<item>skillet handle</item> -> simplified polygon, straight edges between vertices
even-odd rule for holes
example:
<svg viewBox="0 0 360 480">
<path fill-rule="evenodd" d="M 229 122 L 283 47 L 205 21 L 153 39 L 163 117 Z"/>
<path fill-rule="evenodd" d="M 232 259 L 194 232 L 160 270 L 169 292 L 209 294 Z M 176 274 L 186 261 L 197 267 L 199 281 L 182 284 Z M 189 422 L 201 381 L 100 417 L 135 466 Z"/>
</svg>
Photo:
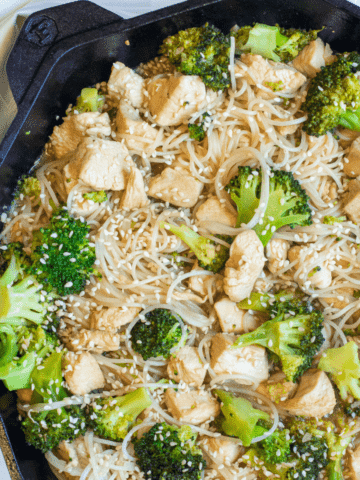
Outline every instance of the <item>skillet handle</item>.
<svg viewBox="0 0 360 480">
<path fill-rule="evenodd" d="M 48 51 L 59 42 L 66 38 L 117 22 L 121 23 L 123 18 L 89 1 L 82 0 L 39 11 L 29 16 L 23 26 L 8 59 L 6 67 L 9 84 L 15 100 L 19 105 L 30 84 Z"/>
</svg>

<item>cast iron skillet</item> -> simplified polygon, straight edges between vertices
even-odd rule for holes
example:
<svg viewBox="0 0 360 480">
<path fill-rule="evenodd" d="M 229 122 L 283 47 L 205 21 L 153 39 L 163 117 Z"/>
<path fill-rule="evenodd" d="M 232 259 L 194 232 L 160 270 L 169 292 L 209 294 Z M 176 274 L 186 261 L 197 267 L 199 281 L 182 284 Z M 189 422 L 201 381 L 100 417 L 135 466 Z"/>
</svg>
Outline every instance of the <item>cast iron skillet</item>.
<svg viewBox="0 0 360 480">
<path fill-rule="evenodd" d="M 156 56 L 163 39 L 181 29 L 202 25 L 207 21 L 226 32 L 235 24 L 246 25 L 258 22 L 273 25 L 277 23 L 284 27 L 293 27 L 309 29 L 325 27 L 320 36 L 338 52 L 360 50 L 360 8 L 344 0 L 191 0 L 129 20 L 125 20 L 87 1 L 80 1 L 41 11 L 30 16 L 25 23 L 7 62 L 7 73 L 11 88 L 18 107 L 18 113 L 0 146 L 0 207 L 7 208 L 11 203 L 17 180 L 24 174 L 28 173 L 41 152 L 55 125 L 60 123 L 68 104 L 74 102 L 81 89 L 109 78 L 112 63 L 118 60 L 133 68 L 141 62 L 147 61 Z M 42 454 L 26 444 L 17 420 L 16 395 L 7 391 L 1 383 L 0 388 L 0 416 L 13 450 L 19 473 L 23 480 L 51 480 L 55 478 Z M 129 39 L 130 45 L 124 43 Z"/>
</svg>

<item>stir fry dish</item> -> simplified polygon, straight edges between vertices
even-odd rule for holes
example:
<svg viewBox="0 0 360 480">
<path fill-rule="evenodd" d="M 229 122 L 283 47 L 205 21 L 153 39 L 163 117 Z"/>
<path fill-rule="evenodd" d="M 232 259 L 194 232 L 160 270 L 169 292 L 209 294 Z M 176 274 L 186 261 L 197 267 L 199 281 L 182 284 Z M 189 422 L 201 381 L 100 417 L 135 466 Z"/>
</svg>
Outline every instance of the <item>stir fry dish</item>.
<svg viewBox="0 0 360 480">
<path fill-rule="evenodd" d="M 19 420 L 26 442 L 42 452 L 59 480 L 360 480 L 360 55 L 356 52 L 334 52 L 321 38 L 321 30 L 306 31 L 259 24 L 232 28 L 227 34 L 207 23 L 201 27 L 189 28 L 165 39 L 156 58 L 133 70 L 119 61 L 113 64 L 109 80 L 83 89 L 53 131 L 32 176 L 20 179 L 11 209 L 0 214 L 4 227 L 0 235 L 0 377 L 8 390 L 17 392 Z"/>
</svg>

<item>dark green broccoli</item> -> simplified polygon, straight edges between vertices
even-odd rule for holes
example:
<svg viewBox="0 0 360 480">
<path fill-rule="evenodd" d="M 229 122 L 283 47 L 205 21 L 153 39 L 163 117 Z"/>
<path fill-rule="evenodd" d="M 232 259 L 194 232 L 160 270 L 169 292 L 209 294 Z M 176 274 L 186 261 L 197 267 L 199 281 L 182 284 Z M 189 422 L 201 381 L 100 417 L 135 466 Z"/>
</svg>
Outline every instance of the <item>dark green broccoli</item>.
<svg viewBox="0 0 360 480">
<path fill-rule="evenodd" d="M 285 29 L 278 26 L 271 26 L 257 23 L 253 27 L 249 26 L 242 27 L 232 33 L 235 38 L 236 44 L 236 53 L 249 52 L 253 54 L 257 54 L 271 60 L 284 62 L 286 63 L 292 61 L 301 51 L 304 47 L 317 38 L 317 35 L 320 30 L 314 30 L 308 31 L 296 29 Z"/>
<path fill-rule="evenodd" d="M 252 403 L 242 397 L 235 397 L 227 392 L 218 389 L 214 391 L 222 402 L 221 409 L 222 414 L 216 419 L 215 424 L 220 431 L 226 435 L 239 438 L 244 446 L 250 446 L 252 439 L 263 434 L 264 428 L 257 423 L 261 420 L 268 421 L 270 417 L 266 412 L 253 408 Z"/>
<path fill-rule="evenodd" d="M 165 39 L 160 49 L 160 53 L 167 56 L 172 64 L 181 72 L 186 75 L 197 75 L 201 77 L 205 85 L 214 90 L 222 90 L 230 86 L 230 77 L 228 69 L 229 64 L 230 44 L 230 39 L 228 35 L 224 35 L 219 29 L 206 23 L 203 27 L 195 27 L 180 31 L 175 35 Z"/>
<path fill-rule="evenodd" d="M 352 52 L 345 57 L 344 55 L 340 57 L 333 63 L 322 68 L 320 72 L 311 80 L 307 95 L 305 101 L 302 105 L 302 110 L 308 114 L 308 118 L 304 123 L 302 128 L 308 134 L 318 137 L 323 135 L 340 125 L 353 130 L 360 130 L 360 120 L 355 113 L 360 107 L 360 84 L 355 74 L 360 68 L 360 55 L 356 52 Z"/>
<path fill-rule="evenodd" d="M 85 88 L 81 90 L 81 94 L 77 99 L 76 105 L 72 108 L 71 112 L 74 113 L 97 112 L 101 112 L 104 104 L 105 100 L 104 96 L 100 95 L 96 88 Z"/>
<path fill-rule="evenodd" d="M 200 142 L 204 140 L 206 134 L 204 128 L 205 123 L 206 122 L 202 121 L 201 122 L 197 124 L 193 123 L 189 123 L 188 125 L 189 133 L 190 138 Z M 202 119 L 209 117 L 209 114 L 205 112 L 202 116 Z"/>
<path fill-rule="evenodd" d="M 254 444 L 254 448 L 256 451 L 256 455 L 266 463 L 275 465 L 280 463 L 287 462 L 291 454 L 291 442 L 290 431 L 286 429 L 281 430 L 277 428 L 272 434 L 259 442 Z M 268 431 L 271 427 L 271 422 L 260 420 L 257 427 L 257 435 L 259 436 Z"/>
<path fill-rule="evenodd" d="M 39 197 L 41 193 L 41 186 L 39 180 L 35 177 L 25 177 L 20 180 L 19 180 L 15 196 L 17 198 L 19 198 L 20 194 L 31 197 L 39 198 Z"/>
<path fill-rule="evenodd" d="M 130 429 L 133 427 L 138 416 L 142 411 L 151 406 L 152 400 L 145 388 L 138 388 L 138 389 L 119 397 L 110 397 L 95 399 L 89 407 L 87 415 L 87 421 L 89 428 L 93 429 L 95 433 L 105 438 L 116 441 L 120 441 L 124 439 Z"/>
<path fill-rule="evenodd" d="M 203 269 L 217 273 L 225 267 L 225 264 L 229 257 L 229 248 L 221 244 L 217 244 L 213 241 L 200 235 L 190 228 L 185 225 L 178 226 L 162 222 L 160 224 L 160 228 L 164 228 L 174 234 L 189 246 L 189 247 L 198 259 L 199 266 Z M 217 238 L 221 239 L 231 244 L 233 240 L 233 237 L 217 235 Z"/>
<path fill-rule="evenodd" d="M 189 134 L 190 138 L 200 142 L 204 140 L 205 136 L 204 123 L 203 121 L 201 124 L 190 123 L 188 124 Z"/>
<path fill-rule="evenodd" d="M 295 298 L 290 300 L 280 301 L 275 301 L 269 308 L 269 312 L 272 318 L 264 323 L 254 331 L 239 336 L 231 348 L 243 347 L 255 344 L 260 345 L 266 348 L 277 356 L 281 362 L 282 369 L 286 376 L 287 380 L 295 382 L 306 370 L 310 368 L 314 357 L 320 349 L 324 341 L 322 332 L 323 324 L 323 316 L 321 312 L 313 308 L 310 304 L 299 299 Z"/>
<path fill-rule="evenodd" d="M 346 400 L 350 394 L 356 399 L 360 399 L 360 363 L 358 355 L 358 349 L 357 345 L 354 341 L 350 341 L 341 347 L 329 349 L 324 352 L 318 365 L 318 368 L 330 374 L 332 379 L 339 389 L 341 399 Z"/>
<path fill-rule="evenodd" d="M 90 200 L 96 203 L 102 203 L 108 200 L 108 199 L 107 195 L 105 191 L 95 191 L 91 192 L 85 193 L 84 192 L 83 197 L 86 200 Z"/>
<path fill-rule="evenodd" d="M 180 342 L 182 335 L 181 327 L 177 319 L 170 310 L 158 308 L 146 314 L 144 322 L 140 319 L 131 330 L 131 335 L 132 347 L 137 353 L 141 354 L 144 360 L 154 357 L 162 356 L 168 358 L 172 349 Z"/>
<path fill-rule="evenodd" d="M 40 229 L 35 237 L 31 259 L 32 263 L 27 272 L 32 274 L 42 283 L 43 289 L 49 292 L 54 291 L 61 296 L 79 293 L 83 290 L 87 280 L 98 273 L 93 266 L 96 259 L 95 248 L 88 240 L 90 228 L 85 221 L 71 217 L 65 208 L 61 208 L 51 216 L 49 226 Z"/>
<path fill-rule="evenodd" d="M 291 227 L 298 225 L 304 226 L 312 224 L 311 213 L 311 209 L 308 203 L 309 198 L 305 191 L 301 187 L 298 181 L 294 179 L 292 173 L 278 170 L 271 170 L 269 200 L 264 216 L 254 228 L 264 246 L 269 242 L 276 230 L 287 225 Z M 261 191 L 261 170 L 252 168 L 247 166 L 240 166 L 238 170 L 238 175 L 230 181 L 225 188 L 229 193 L 232 200 L 236 205 L 238 213 L 236 226 L 238 227 L 249 222 L 255 213 L 255 211 L 259 206 Z"/>
<path fill-rule="evenodd" d="M 44 453 L 57 447 L 61 441 L 65 440 L 70 442 L 74 440 L 78 437 L 85 434 L 87 429 L 85 425 L 85 418 L 83 410 L 78 406 L 75 405 L 55 410 L 47 410 L 39 413 L 31 412 L 31 418 L 27 417 L 22 422 L 21 427 L 25 435 L 25 441 Z"/>
<path fill-rule="evenodd" d="M 61 441 L 66 440 L 71 442 L 77 437 L 85 434 L 87 429 L 85 413 L 79 406 L 72 405 L 53 410 L 45 410 L 41 412 L 31 412 L 31 416 L 25 418 L 21 423 L 21 427 L 24 433 L 27 442 L 43 452 L 46 452 L 58 446 Z M 40 366 L 40 368 L 36 367 L 32 372 L 31 379 L 33 394 L 31 403 L 47 403 L 62 400 L 69 395 L 62 385 L 63 379 L 61 365 L 64 351 L 60 352 L 53 351 L 50 356 L 45 359 Z"/>
<path fill-rule="evenodd" d="M 288 478 L 291 480 L 299 477 L 295 474 L 301 471 L 307 472 L 304 476 L 305 480 L 311 480 L 317 478 L 322 469 L 326 468 L 327 479 L 332 480 L 343 480 L 342 459 L 347 448 L 351 441 L 351 436 L 342 436 L 341 433 L 344 433 L 348 427 L 339 434 L 336 431 L 335 425 L 330 421 L 318 421 L 314 419 L 295 419 L 290 424 L 289 428 L 295 442 L 291 449 L 298 458 L 298 463 L 296 467 L 292 467 L 288 472 Z M 313 461 L 309 461 L 310 457 Z"/>
<path fill-rule="evenodd" d="M 190 426 L 177 427 L 173 425 L 171 426 L 164 423 L 157 423 L 146 433 L 139 439 L 132 440 L 137 458 L 137 464 L 140 468 L 146 480 L 200 480 L 206 467 L 206 463 L 202 455 L 200 448 L 196 446 L 197 433 L 193 432 Z"/>
</svg>

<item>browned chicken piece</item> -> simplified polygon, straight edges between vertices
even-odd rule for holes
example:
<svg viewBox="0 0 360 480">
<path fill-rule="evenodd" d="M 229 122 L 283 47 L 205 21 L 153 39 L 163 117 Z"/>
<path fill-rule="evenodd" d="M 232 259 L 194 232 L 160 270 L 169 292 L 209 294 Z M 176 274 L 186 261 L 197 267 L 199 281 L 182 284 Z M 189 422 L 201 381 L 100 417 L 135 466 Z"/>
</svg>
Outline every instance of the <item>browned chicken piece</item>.
<svg viewBox="0 0 360 480">
<path fill-rule="evenodd" d="M 255 345 L 237 348 L 230 348 L 237 338 L 231 335 L 217 333 L 212 339 L 210 354 L 210 363 L 211 367 L 218 375 L 233 374 L 244 375 L 255 382 L 262 382 L 268 378 L 269 374 L 269 369 L 267 356 L 265 348 Z"/>
<path fill-rule="evenodd" d="M 245 453 L 245 448 L 239 445 L 236 439 L 233 440 L 224 438 L 210 437 L 204 437 L 200 439 L 199 446 L 206 452 L 215 457 L 219 464 L 224 464 L 230 467 L 241 455 Z"/>
<path fill-rule="evenodd" d="M 299 386 L 294 396 L 282 404 L 282 407 L 294 415 L 320 418 L 332 412 L 336 404 L 335 392 L 329 379 L 325 372 L 313 369 L 305 373 L 301 378 Z"/>
<path fill-rule="evenodd" d="M 249 313 L 249 310 L 243 310 L 238 308 L 236 303 L 226 298 L 224 298 L 214 304 L 214 307 L 220 324 L 221 330 L 225 333 L 233 333 L 242 334 L 256 329 L 263 322 L 259 315 Z"/>
<path fill-rule="evenodd" d="M 174 355 L 170 357 L 170 360 L 167 366 L 167 371 L 169 378 L 177 382 L 183 381 L 191 386 L 200 386 L 203 384 L 206 373 L 206 369 L 200 358 L 197 347 L 185 346 L 176 351 Z"/>
<path fill-rule="evenodd" d="M 252 230 L 247 230 L 238 234 L 231 246 L 229 259 L 226 263 L 224 274 L 224 291 L 233 302 L 238 302 L 248 297 L 252 292 L 256 279 L 260 276 L 265 264 L 264 248 L 256 233 Z"/>
<path fill-rule="evenodd" d="M 149 185 L 148 196 L 157 198 L 162 201 L 171 203 L 173 205 L 180 207 L 186 207 L 191 208 L 196 204 L 203 189 L 203 183 L 194 178 L 188 171 L 175 169 L 168 167 L 162 171 L 162 173 L 151 178 Z"/>
<path fill-rule="evenodd" d="M 360 175 L 360 137 L 357 137 L 353 142 L 347 155 L 344 159 L 343 166 L 344 164 L 344 173 L 350 177 L 356 177 Z"/>
<path fill-rule="evenodd" d="M 106 140 L 90 138 L 85 138 L 79 144 L 74 154 L 74 160 L 65 166 L 64 171 L 66 177 L 66 181 L 71 185 L 79 180 L 95 190 L 108 190 L 119 191 L 124 189 L 131 168 L 135 165 L 126 147 L 122 143 Z"/>
<path fill-rule="evenodd" d="M 288 241 L 282 239 L 272 238 L 266 247 L 266 256 L 268 260 L 267 266 L 271 273 L 276 273 L 283 268 L 286 260 L 287 260 L 287 256 L 290 245 Z"/>
<path fill-rule="evenodd" d="M 326 288 L 330 286 L 332 281 L 332 275 L 331 271 L 327 268 L 326 264 L 318 265 L 317 264 L 309 271 L 308 263 L 306 262 L 311 262 L 311 255 L 307 254 L 306 255 L 307 247 L 293 246 L 288 252 L 288 258 L 291 263 L 296 261 L 295 265 L 296 271 L 299 267 L 299 264 L 303 266 L 302 268 L 305 276 L 305 270 L 307 273 L 307 280 L 310 281 L 312 286 L 318 288 Z M 320 268 L 320 270 L 313 270 Z"/>
<path fill-rule="evenodd" d="M 349 452 L 347 462 L 348 472 L 348 476 L 346 477 L 350 480 L 360 480 L 360 446 L 358 443 L 354 449 Z"/>
<path fill-rule="evenodd" d="M 66 343 L 67 348 L 73 352 L 82 351 L 92 351 L 90 352 L 101 354 L 105 352 L 114 351 L 118 350 L 120 346 L 120 334 L 112 333 L 102 330 L 92 330 L 80 329 L 79 331 L 73 333 Z"/>
<path fill-rule="evenodd" d="M 356 179 L 349 181 L 348 188 L 348 192 L 344 196 L 343 202 L 344 204 L 343 209 L 345 213 L 349 218 L 349 219 L 355 223 L 358 223 L 360 220 L 360 181 Z"/>
<path fill-rule="evenodd" d="M 99 311 L 95 311 L 91 313 L 90 320 L 90 325 L 91 329 L 98 330 L 105 330 L 108 332 L 115 332 L 121 327 L 128 324 L 135 319 L 141 310 L 141 308 L 135 307 L 112 307 L 108 308 L 104 308 Z"/>
<path fill-rule="evenodd" d="M 153 127 L 141 118 L 138 110 L 133 107 L 125 100 L 121 100 L 118 107 L 116 119 L 117 139 L 119 142 L 123 138 L 122 135 L 128 135 L 131 137 L 125 137 L 125 143 L 128 149 L 133 150 L 138 150 L 142 151 L 154 141 L 157 135 L 157 129 Z"/>
<path fill-rule="evenodd" d="M 218 292 L 222 291 L 223 279 L 221 275 L 218 274 L 214 275 L 195 275 L 190 277 L 188 281 L 188 287 L 193 291 L 204 297 L 208 295 L 209 284 L 212 284 L 212 293 L 214 294 Z M 206 270 L 198 266 L 198 261 L 197 259 L 192 268 L 192 272 L 196 270 L 201 272 L 205 272 Z"/>
<path fill-rule="evenodd" d="M 85 137 L 97 137 L 102 138 L 109 137 L 111 133 L 110 119 L 107 113 L 100 114 L 99 112 L 86 112 L 88 113 L 75 114 L 64 118 L 64 122 L 59 126 L 55 126 L 52 134 L 50 138 L 50 142 L 48 152 L 53 155 L 56 159 L 60 159 L 71 152 L 75 150 L 80 142 Z"/>
<path fill-rule="evenodd" d="M 65 365 L 64 376 L 71 393 L 75 395 L 84 395 L 96 389 L 103 388 L 105 385 L 105 379 L 99 365 L 93 356 L 88 352 L 75 353 L 73 352 L 67 352 L 65 359 Z"/>
<path fill-rule="evenodd" d="M 241 54 L 241 62 L 245 64 L 245 67 L 235 62 L 235 76 L 239 78 L 245 78 L 250 85 L 254 85 L 258 86 L 256 94 L 266 99 L 275 97 L 278 91 L 282 93 L 289 93 L 294 92 L 300 88 L 306 81 L 306 77 L 294 68 L 284 64 L 266 60 L 261 55 Z M 274 93 L 258 88 L 261 86 L 272 89 Z"/>
<path fill-rule="evenodd" d="M 135 167 L 131 167 L 126 186 L 125 191 L 121 199 L 120 208 L 127 210 L 131 210 L 144 207 L 149 204 L 149 200 L 147 196 L 145 191 L 145 187 L 143 177 L 141 171 Z"/>
<path fill-rule="evenodd" d="M 206 97 L 206 88 L 200 77 L 188 75 L 174 76 L 172 75 L 168 77 L 150 80 L 147 86 L 148 98 L 148 107 L 153 118 L 156 123 L 161 126 L 166 126 L 179 125 L 182 123 L 188 123 L 192 115 L 201 109 L 205 105 Z"/>
<path fill-rule="evenodd" d="M 185 393 L 175 392 L 173 388 L 168 388 L 165 393 L 164 397 L 166 405 L 172 415 L 178 420 L 194 425 L 199 425 L 212 418 L 214 419 L 220 412 L 220 403 L 206 391 L 202 390 L 193 390 Z"/>
<path fill-rule="evenodd" d="M 110 78 L 107 85 L 109 96 L 115 100 L 125 99 L 132 105 L 137 108 L 141 107 L 144 101 L 144 88 L 145 82 L 143 78 L 132 70 L 120 62 L 115 62 L 112 67 Z"/>
<path fill-rule="evenodd" d="M 318 72 L 320 72 L 321 68 L 330 62 L 331 63 L 332 52 L 329 46 L 326 47 L 323 41 L 319 37 L 315 40 L 310 42 L 300 53 L 292 62 L 292 64 L 298 71 L 307 76 L 311 78 L 315 77 Z"/>
<path fill-rule="evenodd" d="M 196 210 L 195 216 L 198 222 L 202 222 L 206 221 L 217 222 L 233 227 L 235 227 L 237 218 L 236 214 L 227 209 L 225 205 L 221 203 L 219 199 L 215 196 L 211 196 Z"/>
</svg>

